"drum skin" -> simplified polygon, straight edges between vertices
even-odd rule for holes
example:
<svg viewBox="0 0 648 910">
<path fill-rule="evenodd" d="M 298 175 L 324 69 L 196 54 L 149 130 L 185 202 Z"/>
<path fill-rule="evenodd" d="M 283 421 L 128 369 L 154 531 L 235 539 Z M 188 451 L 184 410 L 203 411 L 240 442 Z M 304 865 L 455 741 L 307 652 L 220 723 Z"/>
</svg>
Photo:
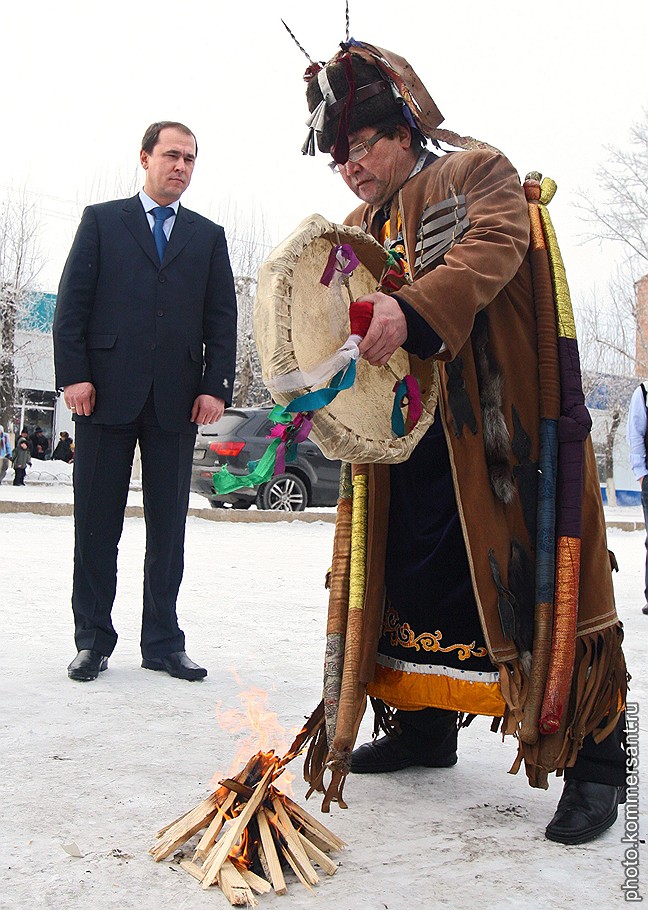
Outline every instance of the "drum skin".
<svg viewBox="0 0 648 910">
<path fill-rule="evenodd" d="M 331 356 L 349 338 L 349 303 L 378 290 L 387 255 L 383 247 L 359 228 L 333 224 L 319 215 L 312 215 L 272 252 L 259 271 L 254 317 L 254 331 L 264 382 L 271 388 L 273 379 L 296 370 L 308 371 Z M 423 361 L 399 348 L 384 367 L 375 367 L 360 358 L 354 386 L 340 393 L 330 405 L 314 412 L 312 435 L 327 457 L 354 463 L 398 463 L 406 460 L 433 420 L 437 395 L 437 383 L 433 360 Z M 391 421 L 395 385 L 408 373 L 416 376 L 421 390 L 423 413 L 415 427 L 410 428 L 406 419 L 406 436 L 398 438 L 392 434 Z M 348 286 L 335 279 L 327 289 L 320 281 L 332 248 L 339 244 L 350 244 L 361 263 L 350 276 Z M 272 392 L 276 402 L 285 405 L 309 388 L 287 393 Z"/>
</svg>

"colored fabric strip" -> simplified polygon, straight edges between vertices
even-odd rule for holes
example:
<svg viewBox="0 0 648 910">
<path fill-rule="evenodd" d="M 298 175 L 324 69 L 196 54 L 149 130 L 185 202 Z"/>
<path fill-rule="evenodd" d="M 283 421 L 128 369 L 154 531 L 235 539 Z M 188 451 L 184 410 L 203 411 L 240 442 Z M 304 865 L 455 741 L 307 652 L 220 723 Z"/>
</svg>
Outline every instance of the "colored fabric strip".
<svg viewBox="0 0 648 910">
<path fill-rule="evenodd" d="M 389 253 L 380 283 L 380 288 L 386 293 L 397 290 L 403 286 L 403 282 L 406 272 L 406 267 L 404 255 L 400 251 L 392 250 Z"/>
<path fill-rule="evenodd" d="M 394 401 L 392 410 L 391 425 L 393 434 L 401 439 L 405 435 L 406 431 L 402 410 L 404 406 L 408 404 L 408 419 L 411 425 L 410 430 L 415 426 L 422 414 L 422 406 L 419 386 L 416 378 L 409 374 L 394 386 Z"/>
<path fill-rule="evenodd" d="M 432 706 L 446 710 L 456 710 L 468 713 L 497 717 L 504 715 L 505 703 L 501 693 L 499 682 L 490 682 L 456 678 L 437 672 L 427 674 L 407 672 L 383 666 L 379 662 L 376 666 L 373 681 L 367 685 L 367 694 L 373 698 L 379 698 L 394 708 L 406 710 L 416 710 Z"/>
<path fill-rule="evenodd" d="M 280 474 L 284 472 L 286 463 L 295 460 L 297 444 L 305 440 L 308 436 L 312 427 L 312 422 L 305 413 L 299 412 L 290 423 L 283 425 L 278 425 L 273 428 L 270 435 L 279 438 L 280 444 L 276 451 L 274 474 Z"/>
<path fill-rule="evenodd" d="M 319 282 L 328 288 L 336 275 L 343 275 L 347 276 L 351 274 L 359 264 L 359 259 L 349 244 L 343 244 L 332 247 L 324 271 Z"/>
<path fill-rule="evenodd" d="M 369 328 L 373 315 L 373 305 L 370 301 L 362 300 L 351 302 L 349 309 L 350 327 L 351 336 L 356 335 L 361 338 L 365 337 Z"/>
<path fill-rule="evenodd" d="M 554 617 L 550 660 L 539 724 L 541 733 L 549 734 L 558 732 L 571 687 L 575 649 L 580 569 L 580 539 L 582 531 L 583 443 L 591 428 L 591 418 L 584 403 L 579 356 L 573 313 L 564 265 L 551 219 L 546 207 L 557 187 L 553 181 L 545 180 L 541 185 L 539 212 L 548 253 L 555 299 L 561 396 L 561 411 L 558 426 L 559 451 L 558 456 L 556 530 L 557 536 Z"/>
<path fill-rule="evenodd" d="M 267 380 L 266 385 L 271 394 L 291 392 L 306 388 L 310 388 L 327 382 L 337 373 L 344 369 L 350 361 L 359 359 L 358 344 L 362 338 L 358 335 L 351 335 L 344 344 L 329 358 L 308 371 L 296 370 Z"/>
<path fill-rule="evenodd" d="M 215 491 L 222 494 L 228 493 L 247 487 L 254 487 L 268 481 L 275 474 L 284 472 L 286 463 L 294 459 L 296 455 L 296 444 L 306 438 L 311 430 L 312 422 L 302 413 L 291 419 L 283 407 L 277 405 L 272 410 L 268 418 L 275 424 L 270 434 L 272 440 L 261 458 L 248 464 L 248 473 L 243 475 L 232 475 L 226 465 L 213 475 L 213 486 Z"/>
<path fill-rule="evenodd" d="M 224 494 L 247 487 L 254 487 L 269 480 L 273 475 L 276 458 L 276 452 L 282 440 L 278 438 L 271 442 L 261 459 L 257 462 L 255 467 L 248 475 L 232 475 L 226 465 L 220 471 L 214 474 L 213 481 L 214 490 L 218 493 Z"/>
<path fill-rule="evenodd" d="M 284 408 L 287 413 L 306 412 L 314 411 L 326 406 L 334 400 L 338 393 L 351 387 L 355 381 L 356 373 L 356 363 L 353 359 L 347 367 L 337 373 L 332 379 L 329 386 L 297 397 Z"/>
</svg>

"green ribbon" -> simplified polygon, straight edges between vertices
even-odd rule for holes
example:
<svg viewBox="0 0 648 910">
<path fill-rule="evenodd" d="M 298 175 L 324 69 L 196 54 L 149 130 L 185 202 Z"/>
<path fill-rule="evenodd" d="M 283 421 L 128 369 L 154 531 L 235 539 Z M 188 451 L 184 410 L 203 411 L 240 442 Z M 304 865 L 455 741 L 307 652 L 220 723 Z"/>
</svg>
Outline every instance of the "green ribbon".
<svg viewBox="0 0 648 910">
<path fill-rule="evenodd" d="M 275 464 L 275 453 L 281 442 L 281 438 L 276 438 L 271 442 L 261 458 L 255 463 L 252 471 L 246 475 L 232 475 L 229 471 L 227 466 L 222 467 L 213 477 L 213 486 L 216 493 L 225 494 L 246 487 L 254 487 L 267 481 L 272 477 Z"/>
</svg>

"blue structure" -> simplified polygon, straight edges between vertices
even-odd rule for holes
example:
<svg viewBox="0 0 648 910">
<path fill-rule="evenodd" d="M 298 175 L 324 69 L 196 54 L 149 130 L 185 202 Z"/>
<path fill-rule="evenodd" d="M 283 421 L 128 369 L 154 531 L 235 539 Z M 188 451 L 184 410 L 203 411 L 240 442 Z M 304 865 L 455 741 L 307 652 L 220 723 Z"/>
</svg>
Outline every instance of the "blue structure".
<svg viewBox="0 0 648 910">
<path fill-rule="evenodd" d="M 40 292 L 31 292 L 28 298 L 24 313 L 20 320 L 19 326 L 20 330 L 45 333 L 50 333 L 52 329 L 53 318 L 56 301 L 56 294 Z"/>
<path fill-rule="evenodd" d="M 621 419 L 614 441 L 614 476 L 617 506 L 633 506 L 640 505 L 641 499 L 640 489 L 630 469 L 629 454 L 626 439 L 626 420 L 629 401 L 638 382 L 637 377 L 584 373 L 585 385 L 590 387 L 585 402 L 593 418 L 592 438 L 598 466 L 603 502 L 607 504 L 607 491 L 605 481 L 605 452 L 607 428 L 610 423 L 612 414 L 615 409 L 619 410 Z"/>
</svg>

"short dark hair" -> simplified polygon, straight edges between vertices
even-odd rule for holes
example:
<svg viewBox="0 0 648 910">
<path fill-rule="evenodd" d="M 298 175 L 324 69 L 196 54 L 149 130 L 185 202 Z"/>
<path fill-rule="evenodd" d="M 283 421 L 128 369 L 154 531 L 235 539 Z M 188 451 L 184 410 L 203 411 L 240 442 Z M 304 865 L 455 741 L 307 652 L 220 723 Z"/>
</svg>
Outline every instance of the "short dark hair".
<svg viewBox="0 0 648 910">
<path fill-rule="evenodd" d="M 196 157 L 198 152 L 198 146 L 195 134 L 187 126 L 182 123 L 174 121 L 159 121 L 151 124 L 146 130 L 143 137 L 141 145 L 141 149 L 150 155 L 159 140 L 160 132 L 164 129 L 173 128 L 193 137 L 195 143 L 196 153 Z"/>
</svg>

